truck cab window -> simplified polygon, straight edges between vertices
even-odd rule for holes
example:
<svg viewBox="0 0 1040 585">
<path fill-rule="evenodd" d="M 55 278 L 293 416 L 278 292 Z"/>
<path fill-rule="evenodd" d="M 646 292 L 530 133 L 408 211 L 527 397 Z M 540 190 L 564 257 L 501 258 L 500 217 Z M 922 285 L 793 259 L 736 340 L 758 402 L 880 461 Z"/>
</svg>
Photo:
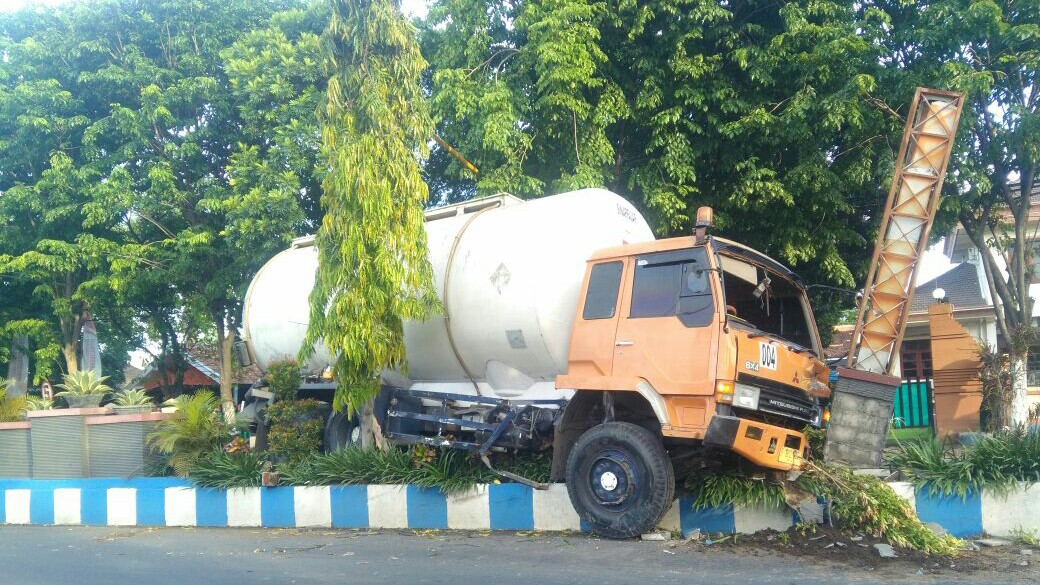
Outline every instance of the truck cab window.
<svg viewBox="0 0 1040 585">
<path fill-rule="evenodd" d="M 637 258 L 633 286 L 630 318 L 678 317 L 687 328 L 708 325 L 713 317 L 713 305 L 707 260 L 707 256 L 703 248 L 691 249 L 645 255 Z"/>
<path fill-rule="evenodd" d="M 583 313 L 583 319 L 589 320 L 594 319 L 605 319 L 614 317 L 616 308 L 623 266 L 621 261 L 596 264 L 591 270 Z"/>
<path fill-rule="evenodd" d="M 738 324 L 742 321 L 758 330 L 815 351 L 820 351 L 813 342 L 812 330 L 803 300 L 804 296 L 802 290 L 783 276 L 735 258 L 722 256 L 726 302 L 736 310 L 734 322 Z"/>
</svg>

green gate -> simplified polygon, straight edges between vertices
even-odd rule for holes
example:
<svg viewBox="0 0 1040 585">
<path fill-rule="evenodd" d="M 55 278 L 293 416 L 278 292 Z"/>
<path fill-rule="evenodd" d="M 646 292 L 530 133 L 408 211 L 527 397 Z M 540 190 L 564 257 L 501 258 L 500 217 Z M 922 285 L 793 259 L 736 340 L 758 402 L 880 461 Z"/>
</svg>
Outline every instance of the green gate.
<svg viewBox="0 0 1040 585">
<path fill-rule="evenodd" d="M 933 428 L 933 392 L 931 380 L 912 379 L 904 380 L 896 392 L 894 402 L 892 428 L 897 429 L 920 428 Z"/>
</svg>

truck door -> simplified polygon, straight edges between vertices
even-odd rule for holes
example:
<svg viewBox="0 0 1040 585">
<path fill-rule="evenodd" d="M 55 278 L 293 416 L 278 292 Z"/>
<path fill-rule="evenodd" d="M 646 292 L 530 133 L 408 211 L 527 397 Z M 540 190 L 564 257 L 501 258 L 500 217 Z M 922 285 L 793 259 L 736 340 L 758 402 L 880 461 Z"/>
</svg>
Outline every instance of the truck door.
<svg viewBox="0 0 1040 585">
<path fill-rule="evenodd" d="M 569 352 L 568 367 L 568 374 L 579 376 L 611 376 L 615 351 L 614 340 L 618 322 L 621 285 L 626 264 L 618 259 L 593 264 L 589 267 L 584 294 L 574 325 Z"/>
<path fill-rule="evenodd" d="M 613 376 L 637 377 L 646 379 L 660 394 L 708 395 L 713 392 L 718 329 L 713 284 L 715 280 L 704 246 L 681 250 L 646 254 L 636 257 L 626 281 L 626 294 L 622 301 L 622 314 L 616 332 Z"/>
</svg>

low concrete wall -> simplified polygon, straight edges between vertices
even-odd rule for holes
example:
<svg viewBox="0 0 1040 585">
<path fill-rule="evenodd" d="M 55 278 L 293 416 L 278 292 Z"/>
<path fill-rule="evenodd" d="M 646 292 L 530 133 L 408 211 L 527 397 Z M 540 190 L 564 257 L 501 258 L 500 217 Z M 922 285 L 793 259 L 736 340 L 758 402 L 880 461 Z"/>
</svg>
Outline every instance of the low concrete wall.
<svg viewBox="0 0 1040 585">
<path fill-rule="evenodd" d="M 139 475 L 148 464 L 157 460 L 148 445 L 148 436 L 159 422 L 173 415 L 162 413 L 116 414 L 109 407 L 74 409 L 58 409 L 29 412 L 26 421 L 11 423 L 0 423 L 0 479 L 13 478 L 56 479 Z"/>
<path fill-rule="evenodd" d="M 429 529 L 579 531 L 584 529 L 561 483 L 541 492 L 519 484 L 481 485 L 465 493 L 448 495 L 436 490 L 396 485 L 248 488 L 225 490 L 198 489 L 178 478 L 144 478 L 138 479 L 0 480 L 0 524 L 154 526 L 396 528 Z M 923 521 L 939 523 L 955 536 L 968 537 L 985 533 L 1006 537 L 1017 529 L 1040 530 L 1040 485 L 1025 486 L 1005 496 L 996 494 L 972 495 L 963 500 L 956 498 L 935 498 L 915 492 L 909 484 L 897 483 L 892 486 L 911 503 Z M 765 529 L 786 530 L 797 520 L 788 510 L 722 507 L 695 511 L 691 501 L 680 497 L 662 521 L 662 528 L 686 535 L 698 530 L 707 533 L 752 533 Z"/>
</svg>

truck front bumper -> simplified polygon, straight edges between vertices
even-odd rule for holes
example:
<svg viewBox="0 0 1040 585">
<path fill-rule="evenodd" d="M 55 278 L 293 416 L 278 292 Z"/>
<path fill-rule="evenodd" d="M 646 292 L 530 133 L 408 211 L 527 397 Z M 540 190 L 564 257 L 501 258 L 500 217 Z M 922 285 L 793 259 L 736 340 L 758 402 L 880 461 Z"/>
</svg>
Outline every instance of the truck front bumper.
<svg viewBox="0 0 1040 585">
<path fill-rule="evenodd" d="M 704 438 L 704 444 L 716 447 L 732 450 L 757 465 L 767 468 L 787 471 L 803 469 L 805 461 L 805 452 L 809 443 L 803 433 L 777 426 L 731 416 L 715 415 L 710 422 Z"/>
</svg>

